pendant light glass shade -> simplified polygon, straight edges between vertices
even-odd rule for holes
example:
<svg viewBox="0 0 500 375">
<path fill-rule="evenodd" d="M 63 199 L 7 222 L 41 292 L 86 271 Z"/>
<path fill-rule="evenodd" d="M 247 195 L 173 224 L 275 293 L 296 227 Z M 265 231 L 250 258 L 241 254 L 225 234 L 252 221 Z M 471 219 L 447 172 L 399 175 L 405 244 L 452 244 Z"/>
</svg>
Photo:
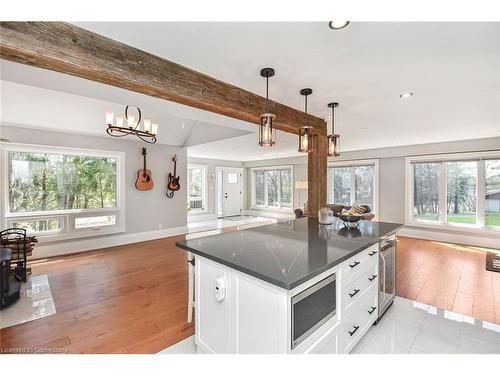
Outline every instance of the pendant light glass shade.
<svg viewBox="0 0 500 375">
<path fill-rule="evenodd" d="M 304 126 L 299 129 L 299 143 L 298 152 L 313 152 L 313 128 L 308 125 L 307 106 L 307 99 L 308 95 L 312 94 L 312 89 L 307 88 L 300 90 L 300 94 L 305 97 L 305 112 L 304 110 L 305 115 Z"/>
<path fill-rule="evenodd" d="M 275 132 L 273 128 L 273 121 L 276 116 L 269 113 L 265 113 L 260 116 L 259 137 L 259 145 L 265 147 L 270 147 L 275 145 Z"/>
<path fill-rule="evenodd" d="M 272 147 L 275 143 L 275 132 L 273 128 L 273 122 L 276 116 L 268 112 L 268 87 L 269 77 L 274 76 L 275 72 L 273 68 L 263 68 L 260 72 L 261 76 L 266 78 L 266 98 L 265 113 L 260 115 L 259 136 L 259 145 L 263 147 Z"/>
<path fill-rule="evenodd" d="M 336 102 L 328 103 L 328 107 L 332 109 L 331 122 L 331 128 L 329 132 L 328 139 L 328 156 L 338 157 L 340 154 L 340 135 L 335 133 L 335 116 L 334 109 L 340 105 Z"/>
<path fill-rule="evenodd" d="M 328 135 L 328 156 L 332 156 L 336 157 L 340 155 L 340 135 L 336 134 L 332 135 Z"/>
<path fill-rule="evenodd" d="M 299 145 L 298 152 L 312 152 L 313 150 L 313 136 L 312 132 L 313 128 L 309 126 L 306 126 L 299 129 Z"/>
</svg>

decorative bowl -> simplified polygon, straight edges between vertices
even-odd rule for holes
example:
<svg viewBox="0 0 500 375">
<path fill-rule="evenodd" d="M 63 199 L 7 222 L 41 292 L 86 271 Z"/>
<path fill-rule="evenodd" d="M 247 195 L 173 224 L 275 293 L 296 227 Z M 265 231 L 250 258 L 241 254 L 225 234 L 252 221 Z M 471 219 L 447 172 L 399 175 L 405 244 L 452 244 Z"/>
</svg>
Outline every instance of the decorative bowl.
<svg viewBox="0 0 500 375">
<path fill-rule="evenodd" d="M 351 227 L 355 227 L 357 226 L 357 222 L 362 218 L 362 215 L 354 215 L 338 214 L 338 218 L 342 220 L 346 226 Z"/>
</svg>

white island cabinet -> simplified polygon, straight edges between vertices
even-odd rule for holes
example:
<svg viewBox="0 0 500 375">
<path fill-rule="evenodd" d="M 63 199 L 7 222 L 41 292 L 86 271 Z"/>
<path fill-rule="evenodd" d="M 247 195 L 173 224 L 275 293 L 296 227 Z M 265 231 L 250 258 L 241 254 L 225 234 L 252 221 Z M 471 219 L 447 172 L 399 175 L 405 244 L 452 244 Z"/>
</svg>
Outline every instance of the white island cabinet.
<svg viewBox="0 0 500 375">
<path fill-rule="evenodd" d="M 378 242 L 299 285 L 289 290 L 237 270 L 199 255 L 196 256 L 196 343 L 199 352 L 208 353 L 348 353 L 368 330 L 378 317 Z M 302 312 L 301 319 L 312 319 L 324 307 L 311 297 L 318 290 L 327 298 L 333 294 L 335 311 L 326 316 L 318 325 L 308 330 L 300 341 L 294 340 L 294 325 L 303 323 L 294 319 L 294 301 L 301 300 L 307 307 L 309 315 Z M 334 291 L 322 290 L 321 285 L 331 286 Z"/>
</svg>

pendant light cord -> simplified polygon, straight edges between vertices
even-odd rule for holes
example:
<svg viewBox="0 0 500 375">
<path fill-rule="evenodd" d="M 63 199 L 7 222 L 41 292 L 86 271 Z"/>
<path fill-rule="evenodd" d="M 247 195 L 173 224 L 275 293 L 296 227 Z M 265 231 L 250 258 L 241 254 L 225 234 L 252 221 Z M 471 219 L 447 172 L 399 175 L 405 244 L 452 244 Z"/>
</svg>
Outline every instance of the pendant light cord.
<svg viewBox="0 0 500 375">
<path fill-rule="evenodd" d="M 265 112 L 268 113 L 268 89 L 269 85 L 268 84 L 269 80 L 269 76 L 267 74 L 266 79 L 266 99 Z"/>
<path fill-rule="evenodd" d="M 332 105 L 332 135 L 335 135 L 335 124 L 334 111 L 335 105 Z"/>
<path fill-rule="evenodd" d="M 305 95 L 305 126 L 308 126 L 307 108 L 307 101 L 308 95 Z"/>
</svg>

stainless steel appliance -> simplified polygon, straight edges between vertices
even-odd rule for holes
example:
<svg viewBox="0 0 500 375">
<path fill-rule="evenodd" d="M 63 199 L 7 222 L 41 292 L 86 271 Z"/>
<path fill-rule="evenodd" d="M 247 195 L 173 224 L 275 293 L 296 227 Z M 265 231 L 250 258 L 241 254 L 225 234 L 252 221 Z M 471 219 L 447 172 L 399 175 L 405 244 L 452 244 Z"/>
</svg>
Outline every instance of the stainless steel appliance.
<svg viewBox="0 0 500 375">
<path fill-rule="evenodd" d="M 395 234 L 394 235 L 381 239 L 379 243 L 379 283 L 378 320 L 379 320 L 395 299 L 396 289 L 396 249 L 397 243 Z"/>
<path fill-rule="evenodd" d="M 292 349 L 302 342 L 321 326 L 336 314 L 336 275 L 332 274 L 305 290 L 291 298 L 292 310 Z"/>
</svg>

